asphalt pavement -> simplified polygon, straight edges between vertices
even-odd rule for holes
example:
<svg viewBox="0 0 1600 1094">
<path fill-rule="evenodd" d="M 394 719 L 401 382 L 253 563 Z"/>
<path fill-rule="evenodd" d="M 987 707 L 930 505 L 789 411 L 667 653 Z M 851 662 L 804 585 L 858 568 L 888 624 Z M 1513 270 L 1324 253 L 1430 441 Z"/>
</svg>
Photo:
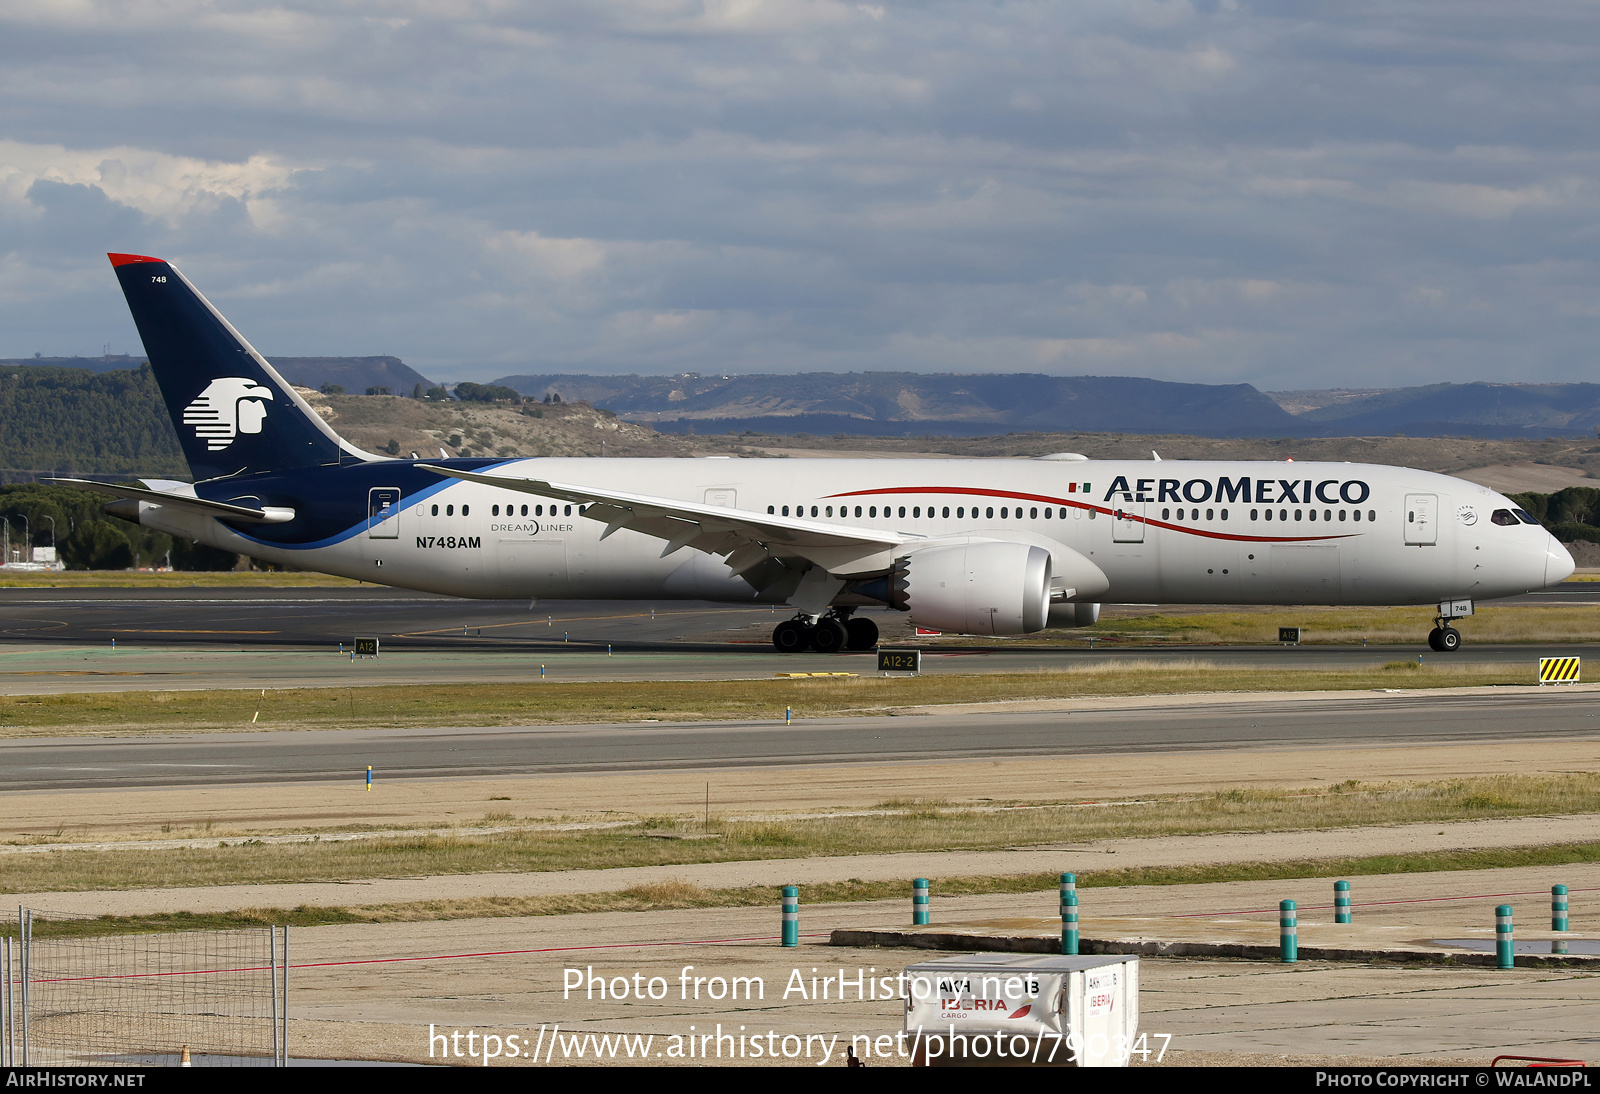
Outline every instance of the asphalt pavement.
<svg viewBox="0 0 1600 1094">
<path fill-rule="evenodd" d="M 0 741 L 0 790 L 173 786 L 341 779 L 371 763 L 383 779 L 683 769 L 1155 752 L 1478 741 L 1495 748 L 1510 735 L 1529 740 L 1592 737 L 1600 724 L 1600 699 L 1593 692 L 1555 690 L 1429 695 L 1378 693 L 1365 697 L 1258 698 L 1209 697 L 1186 706 L 1164 702 L 1075 711 L 951 713 L 818 719 L 785 726 L 782 719 L 692 723 L 641 722 L 567 726 L 309 731 L 118 738 L 21 739 Z"/>
</svg>

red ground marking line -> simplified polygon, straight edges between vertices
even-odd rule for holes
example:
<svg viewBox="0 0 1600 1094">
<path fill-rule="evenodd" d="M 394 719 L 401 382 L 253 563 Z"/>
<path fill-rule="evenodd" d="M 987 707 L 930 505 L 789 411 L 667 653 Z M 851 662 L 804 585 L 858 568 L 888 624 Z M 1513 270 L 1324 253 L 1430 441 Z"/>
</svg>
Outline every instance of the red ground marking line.
<svg viewBox="0 0 1600 1094">
<path fill-rule="evenodd" d="M 709 945 L 772 941 L 780 936 L 752 936 L 704 940 L 599 944 L 407 957 L 398 957 L 310 963 L 289 965 L 290 969 L 303 969 L 389 963 L 402 963 L 579 951 Z M 250 971 L 265 971 L 269 966 L 127 974 L 108 976 L 35 979 L 28 983 L 55 983 L 203 975 Z M 827 937 L 828 932 L 810 932 L 800 937 Z"/>
<path fill-rule="evenodd" d="M 1526 895 L 1546 895 L 1548 890 L 1524 891 L 1425 898 L 1415 898 L 1381 901 L 1366 901 L 1352 904 L 1351 908 L 1388 906 L 1417 903 L 1444 902 L 1502 898 Z M 1220 916 L 1277 913 L 1278 907 L 1269 908 L 1171 915 L 1163 918 L 1199 918 Z M 1298 910 L 1322 910 L 1338 907 L 1331 904 L 1298 905 Z M 1570 893 L 1592 892 L 1600 891 L 1600 887 L 1569 889 Z"/>
</svg>

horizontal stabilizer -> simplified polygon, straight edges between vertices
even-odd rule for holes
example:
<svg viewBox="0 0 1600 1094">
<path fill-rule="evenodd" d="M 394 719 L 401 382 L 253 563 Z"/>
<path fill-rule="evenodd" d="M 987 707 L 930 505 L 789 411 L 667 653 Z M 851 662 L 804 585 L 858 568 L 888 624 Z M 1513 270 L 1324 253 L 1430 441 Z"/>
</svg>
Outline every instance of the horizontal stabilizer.
<svg viewBox="0 0 1600 1094">
<path fill-rule="evenodd" d="M 265 506 L 257 508 L 201 499 L 191 494 L 153 490 L 81 479 L 56 477 L 44 480 L 49 482 L 111 496 L 200 511 L 222 519 L 251 523 L 276 524 L 294 520 L 295 510 L 287 507 Z"/>
</svg>

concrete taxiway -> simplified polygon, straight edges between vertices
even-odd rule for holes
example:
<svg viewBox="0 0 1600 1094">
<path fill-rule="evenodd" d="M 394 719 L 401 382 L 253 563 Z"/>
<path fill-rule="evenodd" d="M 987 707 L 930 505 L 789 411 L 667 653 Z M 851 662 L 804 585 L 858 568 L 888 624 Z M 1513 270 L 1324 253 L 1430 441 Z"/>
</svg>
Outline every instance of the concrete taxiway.
<svg viewBox="0 0 1600 1094">
<path fill-rule="evenodd" d="M 99 738 L 12 739 L 0 742 L 0 790 L 209 785 L 337 779 L 371 764 L 388 779 L 727 768 L 1180 752 L 1273 750 L 1291 747 L 1382 746 L 1443 741 L 1498 744 L 1514 725 L 1519 739 L 1580 740 L 1600 733 L 1600 704 L 1589 685 L 1576 689 L 1482 688 L 1424 692 L 1165 697 L 1151 700 L 1069 700 L 1027 704 L 1019 711 L 992 704 L 946 711 L 935 707 L 911 715 L 818 719 L 785 726 L 780 710 L 766 721 L 350 730 Z"/>
</svg>

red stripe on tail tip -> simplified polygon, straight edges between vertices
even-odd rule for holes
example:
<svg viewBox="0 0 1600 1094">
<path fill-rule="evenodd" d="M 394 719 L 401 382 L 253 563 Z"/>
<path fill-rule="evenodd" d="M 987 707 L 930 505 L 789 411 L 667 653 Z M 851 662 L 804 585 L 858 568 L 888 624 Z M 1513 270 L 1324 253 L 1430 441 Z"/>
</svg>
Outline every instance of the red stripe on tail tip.
<svg viewBox="0 0 1600 1094">
<path fill-rule="evenodd" d="M 108 253 L 108 257 L 114 267 L 118 267 L 129 264 L 154 263 L 164 262 L 165 260 L 154 257 L 130 254 Z"/>
</svg>

